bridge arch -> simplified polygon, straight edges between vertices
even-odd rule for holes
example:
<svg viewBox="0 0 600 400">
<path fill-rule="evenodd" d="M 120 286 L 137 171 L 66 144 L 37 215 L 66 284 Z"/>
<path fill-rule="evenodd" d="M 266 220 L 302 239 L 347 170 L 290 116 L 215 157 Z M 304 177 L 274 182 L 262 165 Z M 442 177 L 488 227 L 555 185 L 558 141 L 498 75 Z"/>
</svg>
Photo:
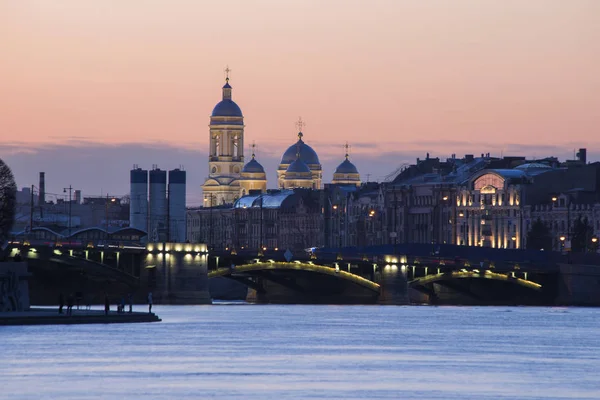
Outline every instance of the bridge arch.
<svg viewBox="0 0 600 400">
<path fill-rule="evenodd" d="M 513 277 L 509 275 L 497 273 L 488 270 L 480 272 L 472 271 L 455 271 L 429 275 L 424 277 L 416 278 L 409 282 L 409 285 L 414 288 L 423 287 L 430 284 L 447 281 L 458 279 L 485 279 L 506 282 L 521 286 L 530 289 L 537 291 L 542 291 L 542 285 L 532 281 L 520 278 Z"/>
<path fill-rule="evenodd" d="M 227 277 L 234 274 L 249 273 L 257 271 L 272 271 L 276 270 L 299 271 L 304 271 L 332 276 L 350 282 L 379 294 L 380 289 L 380 285 L 374 282 L 355 274 L 327 266 L 318 265 L 298 262 L 260 262 L 258 263 L 245 264 L 227 268 L 222 268 L 209 272 L 209 278 L 220 277 Z"/>
</svg>

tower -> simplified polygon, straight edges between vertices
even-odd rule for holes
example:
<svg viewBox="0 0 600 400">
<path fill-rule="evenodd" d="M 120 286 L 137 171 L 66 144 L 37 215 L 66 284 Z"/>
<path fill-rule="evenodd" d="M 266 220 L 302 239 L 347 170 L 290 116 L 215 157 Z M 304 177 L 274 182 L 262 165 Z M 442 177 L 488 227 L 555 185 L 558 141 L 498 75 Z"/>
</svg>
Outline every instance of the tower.
<svg viewBox="0 0 600 400">
<path fill-rule="evenodd" d="M 246 164 L 242 170 L 240 181 L 240 196 L 246 195 L 252 190 L 259 190 L 264 193 L 267 189 L 267 181 L 266 174 L 263 167 L 255 158 L 255 145 L 253 142 L 252 147 L 252 159 Z"/>
<path fill-rule="evenodd" d="M 277 171 L 278 187 L 283 188 L 289 186 L 283 182 L 285 182 L 286 176 L 288 169 L 297 159 L 307 166 L 311 172 L 310 186 L 314 189 L 320 189 L 322 181 L 322 168 L 317 153 L 308 145 L 303 140 L 304 135 L 302 129 L 305 125 L 300 117 L 296 124 L 298 131 L 298 141 L 288 148 L 283 155 Z M 292 169 L 297 168 L 298 164 Z M 294 175 L 295 180 L 296 175 Z"/>
<path fill-rule="evenodd" d="M 232 99 L 232 88 L 229 83 L 229 67 L 226 71 L 226 82 L 222 89 L 222 99 L 214 108 L 210 118 L 209 133 L 209 176 L 202 187 L 205 206 L 214 206 L 222 204 L 232 204 L 239 196 L 240 190 L 239 181 L 244 163 L 244 128 L 243 115 L 241 109 Z"/>
<path fill-rule="evenodd" d="M 146 231 L 148 230 L 148 171 L 140 168 L 135 164 L 134 167 L 130 172 L 130 226 L 134 228 Z"/>
<path fill-rule="evenodd" d="M 150 240 L 163 240 L 166 232 L 167 214 L 167 197 L 166 190 L 167 172 L 158 168 L 155 165 L 149 173 L 149 219 L 148 236 Z"/>
<path fill-rule="evenodd" d="M 186 238 L 186 171 L 178 169 L 168 171 L 168 204 L 169 222 L 167 240 L 173 242 L 184 242 Z"/>
<path fill-rule="evenodd" d="M 359 186 L 361 185 L 360 176 L 358 171 L 355 165 L 349 161 L 349 146 L 346 142 L 345 149 L 345 159 L 336 169 L 334 173 L 332 183 L 340 185 L 352 185 Z"/>
</svg>

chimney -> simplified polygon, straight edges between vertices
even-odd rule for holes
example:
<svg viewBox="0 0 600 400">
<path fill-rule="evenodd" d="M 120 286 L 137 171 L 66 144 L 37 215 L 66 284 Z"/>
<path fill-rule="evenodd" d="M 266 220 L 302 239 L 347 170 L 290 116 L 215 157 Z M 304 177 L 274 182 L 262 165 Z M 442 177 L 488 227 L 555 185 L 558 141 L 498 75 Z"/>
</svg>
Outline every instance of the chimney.
<svg viewBox="0 0 600 400">
<path fill-rule="evenodd" d="M 587 162 L 587 152 L 586 148 L 580 148 L 578 153 L 577 154 L 577 158 L 582 164 L 586 164 Z"/>
<path fill-rule="evenodd" d="M 81 204 L 81 190 L 75 190 L 75 204 Z"/>
<path fill-rule="evenodd" d="M 45 203 L 45 172 L 40 172 L 39 175 L 39 190 L 38 205 L 42 207 Z"/>
</svg>

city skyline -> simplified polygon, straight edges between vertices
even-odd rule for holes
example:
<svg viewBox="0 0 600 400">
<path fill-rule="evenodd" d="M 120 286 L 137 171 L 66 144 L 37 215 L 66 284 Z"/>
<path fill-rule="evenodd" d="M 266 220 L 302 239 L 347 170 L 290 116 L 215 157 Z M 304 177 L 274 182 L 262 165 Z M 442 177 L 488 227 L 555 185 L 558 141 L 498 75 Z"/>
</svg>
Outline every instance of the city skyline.
<svg viewBox="0 0 600 400">
<path fill-rule="evenodd" d="M 0 34 L 11 39 L 0 45 L 6 57 L 0 68 L 0 122 L 0 156 L 13 168 L 19 187 L 37 184 L 37 171 L 47 172 L 49 193 L 72 183 L 88 194 L 128 193 L 128 170 L 135 164 L 171 169 L 183 164 L 188 173 L 188 200 L 200 199 L 200 186 L 207 174 L 208 116 L 219 99 L 226 64 L 230 66 L 234 98 L 245 114 L 247 143 L 258 143 L 258 158 L 268 171 L 274 171 L 280 155 L 296 138 L 294 122 L 301 115 L 307 122 L 305 139 L 322 157 L 325 183 L 331 180 L 334 167 L 343 160 L 345 141 L 352 145 L 352 159 L 364 179 L 379 180 L 404 164 L 430 153 L 432 157 L 485 153 L 539 157 L 554 155 L 562 159 L 573 158 L 573 149 L 587 146 L 591 162 L 599 158 L 596 129 L 600 124 L 600 78 L 595 72 L 600 62 L 596 49 L 600 28 L 594 21 L 600 5 L 592 1 L 489 2 L 484 5 L 474 1 L 445 2 L 377 1 L 367 7 L 358 2 L 232 2 L 226 3 L 180 1 L 169 7 L 159 2 L 145 2 L 142 14 L 137 2 L 51 3 L 31 2 L 6 2 L 0 5 Z M 276 178 L 269 173 L 269 188 Z"/>
</svg>

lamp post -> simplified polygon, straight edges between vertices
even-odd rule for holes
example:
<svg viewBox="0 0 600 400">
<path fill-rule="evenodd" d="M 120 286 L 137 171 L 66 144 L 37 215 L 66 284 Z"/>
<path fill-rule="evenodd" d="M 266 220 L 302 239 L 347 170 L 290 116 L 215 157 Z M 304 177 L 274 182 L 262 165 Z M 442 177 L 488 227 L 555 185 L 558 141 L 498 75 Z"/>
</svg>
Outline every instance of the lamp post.
<svg viewBox="0 0 600 400">
<path fill-rule="evenodd" d="M 444 215 L 444 207 L 442 207 L 441 216 L 441 232 L 442 230 L 441 242 L 442 244 L 446 244 L 447 240 L 447 233 L 445 229 L 446 225 L 445 222 L 446 218 Z M 442 198 L 442 206 L 446 205 L 449 198 L 449 196 L 445 194 Z"/>
<path fill-rule="evenodd" d="M 569 193 L 566 193 L 567 203 L 566 201 L 567 213 L 567 239 L 569 240 L 571 239 L 570 234 L 571 230 L 570 213 L 571 197 Z M 551 201 L 556 204 L 558 201 L 558 197 L 556 196 L 552 196 Z"/>
<path fill-rule="evenodd" d="M 71 213 L 72 207 L 71 209 L 72 199 L 72 189 L 73 189 L 71 185 L 69 185 L 69 187 L 63 189 L 63 193 L 67 193 L 67 189 L 69 191 L 69 195 L 68 218 L 68 225 L 69 243 L 71 240 Z"/>
<path fill-rule="evenodd" d="M 393 230 L 390 234 L 393 240 L 393 254 L 396 254 L 397 242 L 397 235 L 398 237 L 397 228 L 397 194 L 395 188 L 393 188 Z"/>
<path fill-rule="evenodd" d="M 105 207 L 105 221 L 106 239 L 108 239 L 109 233 L 108 231 L 109 227 L 109 208 L 110 204 L 115 202 L 117 200 L 114 197 L 110 198 L 108 192 L 106 196 Z"/>
<path fill-rule="evenodd" d="M 375 209 L 370 209 L 369 213 L 368 214 L 368 221 L 371 229 L 367 229 L 367 231 L 369 242 L 370 242 L 372 238 L 371 233 L 373 233 L 369 231 L 374 231 L 374 218 L 376 214 L 376 213 Z M 370 245 L 369 243 L 366 245 Z"/>
<path fill-rule="evenodd" d="M 263 196 L 261 193 L 260 198 L 260 216 L 259 237 L 259 250 L 258 254 L 259 256 L 263 256 L 266 249 L 263 242 Z"/>
<path fill-rule="evenodd" d="M 463 246 L 466 242 L 466 228 L 465 230 L 466 223 L 465 219 L 462 219 L 463 218 L 465 214 L 462 211 L 458 213 L 458 215 L 461 219 L 461 226 L 462 227 L 461 232 L 461 243 L 457 243 Z"/>
<path fill-rule="evenodd" d="M 593 252 L 597 252 L 598 246 L 598 239 L 597 237 L 593 237 L 591 238 L 592 246 L 591 251 Z"/>
<path fill-rule="evenodd" d="M 440 205 L 445 205 L 449 198 L 449 196 L 445 194 L 442 194 L 434 206 L 431 221 L 432 219 L 432 224 L 431 228 L 432 234 L 432 245 L 437 242 L 442 243 L 446 243 L 445 236 L 445 227 L 443 215 L 443 207 L 440 213 Z"/>
<path fill-rule="evenodd" d="M 214 194 L 210 193 L 209 195 L 208 193 L 208 198 L 204 198 L 204 203 L 209 202 L 209 222 L 208 249 L 211 250 L 212 248 L 213 222 L 212 213 Z"/>
</svg>

